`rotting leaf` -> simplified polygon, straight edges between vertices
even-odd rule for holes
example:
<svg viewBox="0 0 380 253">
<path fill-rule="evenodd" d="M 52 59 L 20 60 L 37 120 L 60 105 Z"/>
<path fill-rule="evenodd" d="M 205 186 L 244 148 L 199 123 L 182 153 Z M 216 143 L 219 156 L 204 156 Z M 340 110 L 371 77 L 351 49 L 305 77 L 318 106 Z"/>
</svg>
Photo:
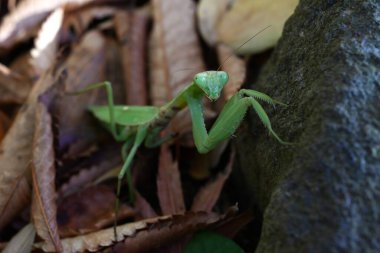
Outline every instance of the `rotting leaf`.
<svg viewBox="0 0 380 253">
<path fill-rule="evenodd" d="M 61 237 L 67 237 L 96 231 L 114 223 L 116 196 L 112 188 L 102 185 L 95 185 L 97 186 L 92 186 L 71 195 L 62 200 L 60 205 L 58 207 L 58 213 L 59 233 Z M 126 205 L 121 205 L 118 214 L 118 218 L 121 219 L 131 218 L 135 215 L 135 211 L 130 207 Z"/>
<path fill-rule="evenodd" d="M 177 214 L 185 212 L 185 206 L 183 196 L 179 170 L 178 169 L 178 162 L 174 161 L 169 149 L 167 145 L 162 145 L 160 154 L 159 163 L 157 182 L 157 187 L 158 197 L 160 202 L 160 206 L 163 214 Z"/>
<path fill-rule="evenodd" d="M 46 106 L 41 102 L 38 102 L 36 109 L 36 124 L 33 145 L 32 171 L 33 189 L 33 193 L 31 213 L 34 225 L 37 233 L 45 242 L 49 247 L 54 248 L 54 252 L 60 252 L 62 249 L 58 233 L 58 228 L 56 216 L 57 210 L 55 194 L 55 159 L 53 143 L 53 138 L 51 117 L 47 110 Z"/>
<path fill-rule="evenodd" d="M 32 158 L 32 151 L 33 135 L 35 127 L 35 112 L 37 97 L 41 93 L 54 83 L 54 78 L 50 72 L 46 72 L 34 86 L 28 98 L 27 102 L 19 111 L 11 127 L 0 145 L 0 229 L 12 220 L 12 218 L 22 210 L 28 202 L 30 191 L 28 181 L 25 176 L 25 174 Z M 58 77 L 60 76 L 58 71 Z"/>
<path fill-rule="evenodd" d="M 197 195 L 194 198 L 193 203 L 191 209 L 193 211 L 206 211 L 210 212 L 216 203 L 219 197 L 225 182 L 228 178 L 232 170 L 235 155 L 233 151 L 230 156 L 230 159 L 226 167 L 225 171 L 219 173 L 214 181 L 211 182 L 198 191 Z"/>
</svg>

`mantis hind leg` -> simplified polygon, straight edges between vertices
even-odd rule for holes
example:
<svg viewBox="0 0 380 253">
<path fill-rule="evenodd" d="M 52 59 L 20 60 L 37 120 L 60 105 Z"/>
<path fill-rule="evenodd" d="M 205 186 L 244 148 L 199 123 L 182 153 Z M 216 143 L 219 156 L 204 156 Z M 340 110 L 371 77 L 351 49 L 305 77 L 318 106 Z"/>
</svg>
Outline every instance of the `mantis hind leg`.
<svg viewBox="0 0 380 253">
<path fill-rule="evenodd" d="M 147 134 L 147 127 L 145 126 L 139 126 L 136 135 L 134 139 L 133 144 L 129 151 L 122 168 L 118 175 L 117 192 L 117 197 L 115 205 L 115 211 L 114 230 L 115 240 L 117 237 L 117 233 L 116 229 L 117 225 L 118 213 L 120 201 L 120 195 L 122 180 L 124 178 L 125 174 L 127 174 L 127 178 L 130 198 L 131 202 L 134 202 L 134 189 L 133 185 L 132 180 L 131 170 L 129 169 L 137 150 L 144 140 Z M 126 144 L 122 147 L 128 148 L 129 144 L 129 140 L 127 140 Z"/>
</svg>

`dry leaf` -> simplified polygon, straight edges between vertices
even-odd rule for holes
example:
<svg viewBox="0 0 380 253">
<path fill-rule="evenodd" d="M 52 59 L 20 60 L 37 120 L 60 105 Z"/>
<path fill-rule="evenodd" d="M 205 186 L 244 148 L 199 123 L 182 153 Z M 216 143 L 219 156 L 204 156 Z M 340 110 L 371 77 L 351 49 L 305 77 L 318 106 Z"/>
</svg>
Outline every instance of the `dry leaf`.
<svg viewBox="0 0 380 253">
<path fill-rule="evenodd" d="M 223 95 L 224 101 L 229 100 L 232 96 L 236 94 L 238 90 L 242 87 L 245 79 L 246 71 L 246 65 L 244 60 L 240 58 L 234 53 L 232 49 L 224 45 L 218 45 L 217 48 L 218 58 L 223 70 L 228 73 L 229 77 L 229 81 L 223 90 Z"/>
<path fill-rule="evenodd" d="M 162 145 L 160 154 L 159 163 L 157 182 L 157 189 L 161 210 L 164 215 L 169 214 L 179 214 L 185 212 L 185 205 L 183 197 L 182 188 L 180 178 L 180 174 L 178 168 L 178 162 L 174 161 L 169 149 L 167 145 Z"/>
<path fill-rule="evenodd" d="M 197 7 L 197 13 L 198 25 L 201 35 L 210 46 L 214 46 L 219 40 L 216 28 L 217 27 L 222 15 L 227 11 L 236 0 L 201 0 Z"/>
<path fill-rule="evenodd" d="M 226 214 L 222 215 L 214 214 L 216 213 L 198 212 L 194 213 L 190 212 L 183 215 L 172 215 L 169 219 L 161 220 L 152 224 L 145 229 L 140 231 L 133 237 L 127 237 L 125 241 L 116 245 L 114 250 L 117 252 L 140 253 L 147 252 L 152 252 L 153 250 L 171 243 L 177 243 L 179 239 L 183 238 L 184 236 L 189 235 L 198 230 L 213 226 L 234 215 L 238 210 L 231 208 Z"/>
<path fill-rule="evenodd" d="M 59 233 L 61 237 L 71 237 L 77 235 L 96 231 L 105 227 L 113 224 L 115 216 L 115 206 L 116 196 L 112 188 L 104 185 L 98 185 L 89 187 L 81 191 L 71 195 L 62 200 L 58 208 L 58 213 Z M 118 213 L 118 218 L 121 219 L 131 218 L 135 215 L 135 211 L 131 207 L 124 205 L 120 205 Z"/>
<path fill-rule="evenodd" d="M 31 88 L 30 80 L 19 74 L 13 71 L 4 65 L 0 64 L 0 104 L 9 103 L 17 103 L 21 104 L 25 101 L 28 95 Z"/>
<path fill-rule="evenodd" d="M 58 119 L 59 137 L 59 151 L 67 150 L 66 157 L 74 157 L 88 147 L 92 142 L 98 138 L 96 130 L 98 125 L 87 110 L 87 107 L 99 103 L 101 97 L 105 98 L 106 92 L 102 89 L 98 89 L 75 96 L 64 95 L 58 98 L 54 102 L 54 106 L 53 115 L 57 115 Z M 77 91 L 93 83 L 104 81 L 105 47 L 105 38 L 97 31 L 88 32 L 82 40 L 73 50 L 63 67 L 67 73 L 67 77 L 62 85 L 64 86 L 64 91 L 71 92 Z"/>
<path fill-rule="evenodd" d="M 195 74 L 204 71 L 204 65 L 201 50 L 195 28 L 195 7 L 193 1 L 189 0 L 154 0 L 152 3 L 154 22 L 154 26 L 151 38 L 149 42 L 150 78 L 150 84 L 151 97 L 154 105 L 162 105 L 172 99 L 183 89 L 191 83 Z M 181 137 L 180 141 L 182 145 L 190 146 L 194 146 L 193 141 L 187 134 L 188 130 L 191 126 L 183 126 L 183 122 L 191 122 L 189 113 L 182 111 L 171 121 L 168 128 L 172 132 L 179 133 Z M 209 102 L 205 107 L 205 111 L 211 111 Z"/>
<path fill-rule="evenodd" d="M 32 167 L 33 193 L 31 213 L 34 225 L 37 233 L 45 242 L 49 247 L 54 248 L 54 252 L 60 252 L 62 249 L 58 233 L 58 229 L 56 215 L 57 210 L 55 194 L 55 159 L 53 143 L 53 138 L 51 117 L 47 110 L 46 106 L 41 102 L 38 102 L 36 109 L 36 124 L 34 137 Z"/>
<path fill-rule="evenodd" d="M 25 0 L 18 5 L 16 9 L 3 19 L 0 28 L 0 51 L 2 52 L 7 50 L 16 44 L 29 38 L 33 36 L 38 30 L 38 26 L 49 14 L 53 10 L 68 3 L 82 4 L 93 0 L 56 0 L 52 1 L 40 0 Z"/>
<path fill-rule="evenodd" d="M 118 11 L 115 16 L 115 28 L 118 35 L 118 39 L 121 43 L 122 47 L 122 56 L 126 94 L 126 100 L 127 104 L 138 105 L 146 105 L 148 100 L 146 87 L 145 72 L 146 63 L 145 65 L 146 34 L 149 17 L 145 10 L 143 8 L 142 10 L 125 12 Z"/>
<path fill-rule="evenodd" d="M 197 194 L 194 198 L 193 203 L 191 209 L 193 211 L 205 211 L 210 212 L 216 203 L 219 197 L 225 182 L 228 178 L 232 170 L 235 154 L 232 152 L 228 163 L 225 170 L 217 175 L 216 179 L 210 183 L 209 183 L 200 190 L 199 190 Z"/>
<path fill-rule="evenodd" d="M 151 223 L 159 222 L 160 219 L 169 219 L 168 215 L 156 218 L 143 220 L 126 224 L 124 225 L 117 226 L 117 233 L 118 237 L 116 239 L 115 237 L 113 228 L 104 229 L 96 232 L 92 233 L 71 238 L 62 239 L 63 252 L 81 252 L 88 251 L 92 252 L 96 251 L 100 248 L 110 246 L 115 243 L 115 238 L 117 242 L 124 240 L 125 237 L 130 236 L 135 236 L 138 230 L 146 228 Z M 46 252 L 54 251 L 54 248 L 44 242 L 35 244 L 35 247 L 40 248 Z"/>
<path fill-rule="evenodd" d="M 77 172 L 77 174 L 71 175 L 68 181 L 61 186 L 59 190 L 59 196 L 64 197 L 80 190 L 95 182 L 101 176 L 108 171 L 114 168 L 118 168 L 122 166 L 122 161 L 120 153 L 120 148 L 112 144 L 112 146 L 103 147 L 102 149 L 95 152 L 83 161 L 84 165 L 80 164 L 79 166 L 70 166 L 72 170 Z"/>
<path fill-rule="evenodd" d="M 276 44 L 282 33 L 283 27 L 285 22 L 294 11 L 295 8 L 298 4 L 299 0 L 286 0 L 278 1 L 258 0 L 254 1 L 250 0 L 237 0 L 225 14 L 221 18 L 217 28 L 218 36 L 220 42 L 229 46 L 239 53 L 246 54 L 250 54 L 260 52 L 272 47 Z M 267 26 L 271 27 L 264 32 L 259 34 L 257 38 L 248 42 L 246 45 L 238 49 L 239 45 L 240 46 L 253 36 L 253 35 Z"/>
<path fill-rule="evenodd" d="M 31 51 L 31 57 L 32 55 L 31 63 L 34 68 L 36 73 L 42 74 L 42 73 L 50 68 L 54 63 L 57 56 L 58 41 L 60 28 L 61 28 L 64 13 L 62 8 L 58 8 L 46 19 L 42 25 L 37 37 L 34 42 L 34 47 Z"/>
<path fill-rule="evenodd" d="M 10 126 L 11 121 L 7 115 L 4 112 L 0 111 L 0 144 Z"/>
<path fill-rule="evenodd" d="M 29 224 L 23 227 L 16 235 L 12 237 L 11 241 L 10 241 L 2 252 L 3 253 L 18 253 L 31 252 L 33 244 L 35 237 L 35 229 L 32 223 L 29 223 Z"/>
<path fill-rule="evenodd" d="M 156 217 L 157 215 L 153 208 L 151 206 L 145 198 L 143 197 L 136 191 L 136 199 L 135 206 L 136 210 L 138 210 L 142 218 L 149 218 Z"/>
<path fill-rule="evenodd" d="M 190 0 L 153 0 L 152 3 L 154 22 L 153 34 L 150 42 L 151 76 L 151 95 L 154 105 L 161 105 L 169 101 L 192 81 L 194 74 L 204 70 L 204 65 L 202 58 L 201 51 L 195 29 L 195 22 L 194 18 L 195 8 L 194 3 Z"/>
<path fill-rule="evenodd" d="M 35 124 L 35 112 L 37 97 L 40 94 L 53 84 L 54 80 L 50 72 L 42 76 L 34 86 L 28 98 L 27 102 L 20 110 L 7 134 L 0 145 L 0 229 L 9 222 L 16 215 L 22 210 L 27 203 L 30 190 L 29 186 L 24 174 L 25 174 L 32 157 L 32 150 L 33 136 Z"/>
</svg>

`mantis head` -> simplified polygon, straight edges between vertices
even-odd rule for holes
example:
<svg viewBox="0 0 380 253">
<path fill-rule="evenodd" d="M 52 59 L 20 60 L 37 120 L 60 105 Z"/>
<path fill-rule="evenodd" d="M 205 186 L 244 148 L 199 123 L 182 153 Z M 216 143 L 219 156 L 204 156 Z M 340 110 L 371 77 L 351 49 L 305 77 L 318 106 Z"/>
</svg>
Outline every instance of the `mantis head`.
<svg viewBox="0 0 380 253">
<path fill-rule="evenodd" d="M 194 78 L 194 83 L 200 88 L 201 88 L 208 98 L 213 101 L 219 98 L 221 91 L 228 81 L 229 77 L 227 73 L 223 71 L 207 71 L 196 74 Z"/>
</svg>

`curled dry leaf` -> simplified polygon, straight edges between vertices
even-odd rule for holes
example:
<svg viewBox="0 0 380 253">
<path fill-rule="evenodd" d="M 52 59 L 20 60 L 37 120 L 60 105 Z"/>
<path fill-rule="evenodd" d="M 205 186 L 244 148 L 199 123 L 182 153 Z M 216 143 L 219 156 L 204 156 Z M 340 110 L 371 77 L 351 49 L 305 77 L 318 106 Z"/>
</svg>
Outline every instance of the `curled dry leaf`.
<svg viewBox="0 0 380 253">
<path fill-rule="evenodd" d="M 42 25 L 37 37 L 34 43 L 34 47 L 31 51 L 31 57 L 32 55 L 31 64 L 35 68 L 35 72 L 40 74 L 49 69 L 50 66 L 52 66 L 57 56 L 58 41 L 58 37 L 60 29 L 62 24 L 63 18 L 64 13 L 62 8 L 58 8 L 46 19 Z"/>
<path fill-rule="evenodd" d="M 25 176 L 26 171 L 30 163 L 32 156 L 33 135 L 35 127 L 35 115 L 37 96 L 53 84 L 54 78 L 50 72 L 46 72 L 34 86 L 28 98 L 27 102 L 19 111 L 11 127 L 0 145 L 0 229 L 9 222 L 23 209 L 28 202 L 30 191 L 28 182 Z"/>
<path fill-rule="evenodd" d="M 162 145 L 160 154 L 159 163 L 157 182 L 157 191 L 161 209 L 163 214 L 177 214 L 185 212 L 185 205 L 183 197 L 182 188 L 180 178 L 180 174 L 178 168 L 178 162 L 173 160 L 173 158 L 167 145 Z"/>
<path fill-rule="evenodd" d="M 295 8 L 298 4 L 299 0 L 288 0 L 276 1 L 258 0 L 254 1 L 248 0 L 238 0 L 223 17 L 217 29 L 218 31 L 218 36 L 221 42 L 235 49 L 238 53 L 249 54 L 264 51 L 264 50 L 274 46 L 277 42 L 281 35 L 285 22 L 294 11 Z M 238 49 L 236 49 L 249 39 L 257 32 L 268 26 L 272 27 L 259 35 L 257 39 L 252 40 L 242 47 Z"/>
<path fill-rule="evenodd" d="M 35 229 L 32 223 L 29 223 L 20 230 L 16 235 L 12 237 L 11 241 L 10 241 L 2 252 L 3 253 L 27 252 L 31 252 L 33 244 L 35 237 Z"/>
<path fill-rule="evenodd" d="M 36 124 L 33 145 L 32 172 L 33 188 L 33 194 L 31 212 L 33 223 L 36 229 L 37 234 L 42 238 L 49 247 L 54 248 L 54 252 L 60 252 L 62 249 L 58 233 L 58 228 L 56 216 L 57 210 L 55 195 L 55 159 L 53 143 L 53 138 L 51 117 L 47 110 L 46 106 L 41 102 L 38 102 L 36 109 Z"/>
<path fill-rule="evenodd" d="M 112 188 L 104 185 L 98 185 L 96 186 L 92 186 L 69 196 L 62 200 L 58 208 L 58 213 L 59 233 L 61 237 L 69 237 L 96 231 L 113 224 L 115 216 L 115 206 L 116 196 Z M 121 219 L 131 218 L 135 215 L 135 211 L 130 207 L 125 205 L 121 205 L 118 214 L 118 218 Z"/>
<path fill-rule="evenodd" d="M 39 0 L 25 0 L 19 4 L 15 10 L 5 17 L 0 27 L 0 51 L 1 53 L 10 48 L 16 44 L 29 38 L 33 36 L 38 30 L 38 26 L 49 14 L 53 10 L 70 2 L 71 3 L 82 4 L 93 0 L 57 0 L 53 1 Z"/>
</svg>

